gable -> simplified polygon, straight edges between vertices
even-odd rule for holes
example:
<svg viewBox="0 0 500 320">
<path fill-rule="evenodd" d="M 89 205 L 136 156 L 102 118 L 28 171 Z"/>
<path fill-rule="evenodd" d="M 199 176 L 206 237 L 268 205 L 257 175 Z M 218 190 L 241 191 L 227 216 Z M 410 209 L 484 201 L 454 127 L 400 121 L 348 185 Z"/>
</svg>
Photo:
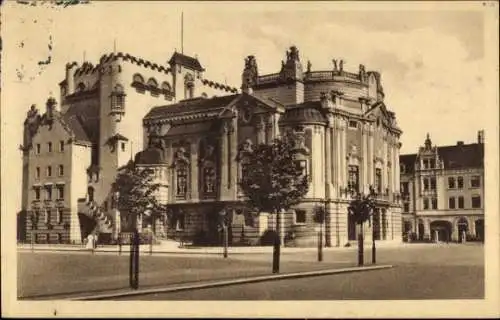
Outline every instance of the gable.
<svg viewBox="0 0 500 320">
<path fill-rule="evenodd" d="M 250 95 L 246 93 L 242 93 L 239 98 L 234 101 L 230 105 L 226 106 L 220 114 L 219 117 L 223 118 L 228 117 L 232 117 L 237 115 L 241 121 L 246 122 L 250 122 L 252 118 L 256 115 L 268 113 L 273 113 L 278 112 L 281 108 L 277 103 L 270 101 L 266 101 L 263 99 L 253 95 Z"/>
</svg>

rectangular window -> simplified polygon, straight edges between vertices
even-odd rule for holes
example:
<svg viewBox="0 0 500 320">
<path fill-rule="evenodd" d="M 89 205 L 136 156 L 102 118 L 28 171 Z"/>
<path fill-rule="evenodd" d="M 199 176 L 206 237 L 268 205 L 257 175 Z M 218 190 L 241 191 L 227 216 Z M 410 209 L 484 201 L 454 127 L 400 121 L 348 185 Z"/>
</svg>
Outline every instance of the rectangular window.
<svg viewBox="0 0 500 320">
<path fill-rule="evenodd" d="M 46 224 L 50 222 L 51 218 L 50 220 L 51 216 L 51 210 L 49 209 L 45 209 L 45 222 Z"/>
<path fill-rule="evenodd" d="M 45 200 L 52 200 L 52 186 L 45 186 L 46 193 L 46 197 Z"/>
<path fill-rule="evenodd" d="M 59 185 L 57 186 L 58 194 L 58 198 L 59 200 L 63 200 L 64 198 L 64 185 Z"/>
<path fill-rule="evenodd" d="M 180 197 L 182 197 L 186 195 L 188 186 L 187 174 L 187 170 L 184 166 L 180 166 L 177 170 L 177 186 L 176 195 Z"/>
<path fill-rule="evenodd" d="M 300 160 L 296 161 L 297 168 L 302 172 L 302 176 L 307 176 L 307 161 L 305 160 Z"/>
<path fill-rule="evenodd" d="M 459 176 L 457 179 L 457 188 L 459 189 L 463 189 L 464 184 L 464 180 L 462 176 Z"/>
<path fill-rule="evenodd" d="M 449 177 L 448 180 L 448 188 L 453 189 L 455 188 L 455 178 L 453 177 Z"/>
<path fill-rule="evenodd" d="M 124 151 L 125 151 L 125 145 L 126 147 L 125 142 L 122 142 L 121 145 L 121 150 Z"/>
<path fill-rule="evenodd" d="M 431 169 L 435 168 L 435 160 L 434 159 L 430 159 L 429 161 L 430 165 L 429 165 Z"/>
<path fill-rule="evenodd" d="M 351 120 L 350 122 L 349 120 L 349 128 L 357 128 L 357 121 L 355 121 Z"/>
<path fill-rule="evenodd" d="M 404 203 L 404 212 L 409 212 L 409 203 Z"/>
<path fill-rule="evenodd" d="M 464 207 L 464 198 L 463 196 L 459 196 L 458 199 L 458 208 L 463 209 Z"/>
<path fill-rule="evenodd" d="M 430 180 L 430 189 L 432 190 L 436 190 L 436 178 L 434 177 L 433 176 Z"/>
<path fill-rule="evenodd" d="M 47 143 L 48 151 L 50 154 L 52 151 L 52 143 L 50 142 Z"/>
<path fill-rule="evenodd" d="M 478 195 L 474 196 L 472 196 L 471 200 L 472 204 L 472 208 L 481 208 L 481 197 Z"/>
<path fill-rule="evenodd" d="M 429 208 L 429 200 L 428 198 L 424 198 L 423 201 L 423 208 L 424 210 L 428 210 Z"/>
<path fill-rule="evenodd" d="M 40 167 L 36 167 L 35 178 L 38 179 L 40 178 Z"/>
<path fill-rule="evenodd" d="M 455 209 L 455 199 L 454 197 L 450 197 L 449 200 L 449 209 Z"/>
<path fill-rule="evenodd" d="M 215 192 L 216 177 L 215 173 L 215 169 L 212 167 L 205 167 L 203 170 L 203 179 L 204 183 L 203 188 L 204 193 L 211 194 Z"/>
<path fill-rule="evenodd" d="M 382 193 L 382 175 L 381 170 L 380 168 L 376 168 L 375 171 L 375 191 L 380 194 Z"/>
<path fill-rule="evenodd" d="M 424 189 L 425 190 L 429 190 L 429 180 L 426 178 L 425 177 L 423 181 Z"/>
<path fill-rule="evenodd" d="M 35 200 L 40 200 L 40 187 L 34 187 L 35 195 Z"/>
<path fill-rule="evenodd" d="M 349 165 L 348 170 L 348 186 L 349 190 L 359 191 L 359 166 Z"/>
<path fill-rule="evenodd" d="M 59 176 L 63 176 L 64 174 L 64 167 L 63 165 L 59 165 Z"/>
<path fill-rule="evenodd" d="M 471 187 L 474 188 L 479 188 L 480 186 L 480 176 L 472 176 L 471 179 Z"/>
<path fill-rule="evenodd" d="M 428 169 L 428 160 L 426 159 L 424 159 L 423 162 L 424 169 Z"/>
<path fill-rule="evenodd" d="M 40 144 L 36 144 L 35 152 L 36 154 L 40 154 L 41 150 L 41 145 Z"/>
<path fill-rule="evenodd" d="M 47 172 L 47 177 L 51 177 L 52 175 L 52 167 L 50 166 L 47 167 L 47 171 L 46 174 Z"/>
<path fill-rule="evenodd" d="M 404 194 L 408 194 L 409 192 L 409 184 L 408 182 L 405 182 L 401 183 L 401 192 Z"/>
<path fill-rule="evenodd" d="M 305 224 L 306 222 L 306 211 L 302 210 L 296 210 L 295 213 L 295 224 Z"/>
<path fill-rule="evenodd" d="M 432 209 L 436 210 L 437 208 L 437 198 L 432 198 Z"/>
<path fill-rule="evenodd" d="M 65 144 L 63 140 L 62 139 L 59 143 L 59 150 L 60 152 L 64 152 L 64 150 Z"/>
</svg>

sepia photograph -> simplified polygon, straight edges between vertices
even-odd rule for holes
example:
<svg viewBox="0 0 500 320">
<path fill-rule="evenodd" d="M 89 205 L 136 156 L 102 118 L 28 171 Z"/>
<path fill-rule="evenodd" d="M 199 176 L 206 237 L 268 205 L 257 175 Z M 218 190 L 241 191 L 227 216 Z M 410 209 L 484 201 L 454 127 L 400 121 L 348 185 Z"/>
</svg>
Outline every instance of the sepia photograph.
<svg viewBox="0 0 500 320">
<path fill-rule="evenodd" d="M 495 1 L 448 2 L 444 1 L 255 1 L 216 2 L 52 0 L 14 0 L 1 2 L 1 106 L 2 317 L 300 317 L 357 318 L 500 317 L 499 144 L 499 3 Z"/>
</svg>

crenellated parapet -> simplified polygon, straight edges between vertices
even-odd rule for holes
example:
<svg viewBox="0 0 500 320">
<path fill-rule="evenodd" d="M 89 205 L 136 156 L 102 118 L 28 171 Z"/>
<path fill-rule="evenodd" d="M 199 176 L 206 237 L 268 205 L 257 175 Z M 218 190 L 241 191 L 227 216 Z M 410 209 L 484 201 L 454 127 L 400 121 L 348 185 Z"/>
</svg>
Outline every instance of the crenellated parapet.
<svg viewBox="0 0 500 320">
<path fill-rule="evenodd" d="M 217 89 L 218 90 L 222 90 L 229 93 L 237 93 L 238 91 L 238 89 L 230 86 L 206 79 L 202 79 L 202 84 L 211 88 Z"/>
</svg>

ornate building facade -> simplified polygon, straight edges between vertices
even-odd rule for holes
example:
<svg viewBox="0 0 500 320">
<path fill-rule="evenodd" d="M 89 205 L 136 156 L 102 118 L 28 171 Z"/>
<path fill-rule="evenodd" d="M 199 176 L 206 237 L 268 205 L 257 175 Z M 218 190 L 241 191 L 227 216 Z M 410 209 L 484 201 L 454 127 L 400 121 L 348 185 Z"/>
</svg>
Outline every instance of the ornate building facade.
<svg viewBox="0 0 500 320">
<path fill-rule="evenodd" d="M 304 71 L 297 47 L 290 47 L 278 73 L 260 75 L 255 56 L 247 56 L 242 74 L 242 93 L 212 98 L 200 97 L 173 104 L 152 108 L 144 118 L 145 141 L 157 141 L 136 156 L 137 163 L 163 168 L 164 181 L 167 186 L 168 220 L 165 231 L 168 237 L 194 239 L 200 238 L 215 242 L 219 234 L 218 222 L 222 212 L 229 218 L 229 240 L 232 244 L 241 243 L 258 244 L 268 230 L 273 230 L 276 224 L 276 216 L 265 213 L 253 216 L 243 205 L 244 196 L 238 186 L 239 179 L 245 174 L 245 167 L 238 154 L 244 149 L 259 143 L 269 143 L 285 131 L 292 130 L 301 136 L 302 157 L 300 161 L 310 180 L 309 192 L 301 203 L 288 212 L 282 212 L 282 236 L 289 245 L 307 246 L 316 244 L 318 224 L 313 219 L 315 209 L 319 206 L 326 208 L 325 244 L 329 246 L 343 246 L 357 237 L 356 226 L 348 216 L 347 208 L 354 192 L 368 193 L 371 185 L 377 190 L 376 202 L 378 209 L 366 231 L 366 238 L 371 239 L 372 234 L 380 241 L 402 241 L 402 234 L 399 159 L 401 129 L 397 125 L 395 114 L 385 106 L 381 78 L 378 72 L 366 71 L 362 64 L 356 73 L 344 71 L 342 60 L 335 60 L 332 70 L 312 71 L 310 61 Z"/>
<path fill-rule="evenodd" d="M 401 188 L 403 195 L 403 205 L 404 233 L 413 240 L 436 241 L 451 241 L 484 240 L 484 133 L 482 129 L 478 134 L 477 143 L 464 144 L 462 140 L 451 146 L 434 146 L 428 134 L 423 147 L 419 148 L 418 153 L 401 155 L 400 159 L 401 171 Z"/>
<path fill-rule="evenodd" d="M 45 112 L 40 112 L 34 104 L 28 113 L 24 126 L 24 141 L 20 148 L 23 154 L 23 186 L 20 228 L 25 230 L 18 235 L 22 241 L 34 241 L 44 243 L 80 243 L 87 233 L 96 230 L 105 235 L 117 234 L 120 224 L 113 206 L 111 186 L 115 179 L 117 170 L 133 157 L 135 153 L 142 150 L 144 141 L 142 120 L 154 105 L 173 103 L 198 96 L 210 96 L 238 92 L 235 88 L 209 80 L 204 77 L 204 69 L 198 60 L 176 52 L 164 66 L 124 53 L 104 54 L 97 65 L 87 62 L 79 65 L 75 62 L 66 64 L 65 78 L 60 84 L 60 107 L 53 97 L 48 100 Z"/>
</svg>

